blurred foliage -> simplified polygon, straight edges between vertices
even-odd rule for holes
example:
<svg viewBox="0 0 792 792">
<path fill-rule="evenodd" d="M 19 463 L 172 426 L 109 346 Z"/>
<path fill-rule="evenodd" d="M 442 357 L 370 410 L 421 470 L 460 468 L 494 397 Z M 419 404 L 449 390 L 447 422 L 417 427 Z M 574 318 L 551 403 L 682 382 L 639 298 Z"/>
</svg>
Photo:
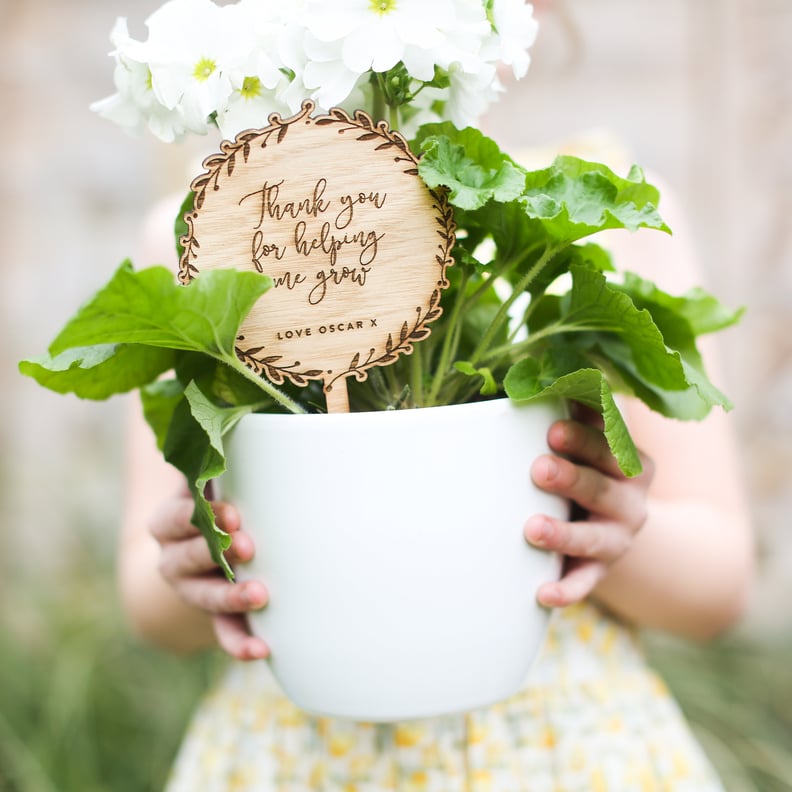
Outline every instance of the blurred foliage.
<svg viewBox="0 0 792 792">
<path fill-rule="evenodd" d="M 217 670 L 220 659 L 214 654 L 193 658 L 179 658 L 145 648 L 128 635 L 116 596 L 111 558 L 94 556 L 82 546 L 81 561 L 67 562 L 55 581 L 48 579 L 46 586 L 33 584 L 17 569 L 0 569 L 0 758 L 0 792 L 160 792 L 190 713 Z M 651 659 L 669 683 L 730 792 L 790 792 L 792 782 L 792 638 L 769 646 L 734 637 L 703 646 L 657 638 L 648 641 Z"/>
<path fill-rule="evenodd" d="M 663 675 L 680 704 L 700 742 L 721 775 L 728 792 L 790 792 L 792 788 L 792 634 L 761 641 L 733 636 L 704 645 L 700 645 L 657 637 L 649 641 L 650 658 L 655 668 Z"/>
<path fill-rule="evenodd" d="M 110 568 L 89 570 L 90 557 L 81 562 L 81 568 L 37 596 L 35 586 L 19 587 L 19 576 L 6 569 L 0 587 L 3 609 L 0 619 L 0 791 L 5 792 L 152 792 L 161 790 L 189 715 L 213 673 L 214 656 L 176 658 L 144 647 L 130 637 L 124 625 Z M 12 590 L 25 596 L 10 597 Z"/>
</svg>

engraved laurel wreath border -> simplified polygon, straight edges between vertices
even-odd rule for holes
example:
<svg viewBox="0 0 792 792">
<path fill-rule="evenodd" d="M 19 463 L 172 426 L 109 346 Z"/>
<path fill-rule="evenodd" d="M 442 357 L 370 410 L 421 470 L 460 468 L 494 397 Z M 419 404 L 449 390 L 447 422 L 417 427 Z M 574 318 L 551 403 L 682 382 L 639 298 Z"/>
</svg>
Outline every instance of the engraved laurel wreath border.
<svg viewBox="0 0 792 792">
<path fill-rule="evenodd" d="M 405 138 L 398 131 L 390 130 L 385 120 L 375 124 L 369 115 L 359 110 L 350 116 L 344 109 L 334 108 L 325 115 L 310 119 L 316 104 L 307 99 L 298 114 L 285 120 L 277 112 L 269 116 L 269 126 L 263 129 L 243 131 L 232 141 L 223 141 L 220 146 L 221 152 L 204 159 L 205 172 L 192 181 L 191 189 L 195 195 L 194 209 L 183 216 L 189 232 L 179 239 L 183 249 L 179 269 L 179 281 L 187 285 L 200 271 L 194 262 L 199 258 L 200 244 L 196 237 L 194 224 L 210 190 L 219 191 L 224 173 L 231 177 L 241 157 L 243 162 L 247 163 L 254 146 L 265 148 L 272 143 L 279 144 L 285 139 L 291 126 L 301 121 L 319 126 L 339 125 L 338 134 L 361 132 L 355 140 L 362 141 L 382 140 L 375 151 L 398 150 L 394 161 L 406 163 L 405 174 L 418 177 L 418 160 L 410 149 Z M 428 325 L 441 315 L 440 299 L 442 290 L 449 286 L 445 269 L 454 263 L 451 252 L 455 242 L 456 227 L 445 190 L 429 190 L 433 199 L 439 240 L 435 257 L 439 270 L 439 278 L 427 305 L 416 306 L 414 322 L 405 321 L 396 339 L 390 332 L 386 341 L 384 354 L 372 347 L 365 356 L 362 352 L 354 353 L 345 371 L 337 372 L 328 381 L 323 370 L 299 370 L 300 362 L 287 365 L 280 364 L 281 355 L 262 355 L 266 347 L 245 348 L 239 343 L 235 350 L 238 358 L 259 376 L 263 375 L 276 384 L 282 384 L 286 378 L 299 386 L 307 385 L 309 380 L 324 380 L 324 389 L 329 392 L 336 381 L 353 375 L 359 382 L 366 379 L 370 368 L 394 363 L 400 354 L 411 354 L 414 342 L 425 339 L 431 331 Z M 239 336 L 237 342 L 244 342 L 244 336 Z"/>
</svg>

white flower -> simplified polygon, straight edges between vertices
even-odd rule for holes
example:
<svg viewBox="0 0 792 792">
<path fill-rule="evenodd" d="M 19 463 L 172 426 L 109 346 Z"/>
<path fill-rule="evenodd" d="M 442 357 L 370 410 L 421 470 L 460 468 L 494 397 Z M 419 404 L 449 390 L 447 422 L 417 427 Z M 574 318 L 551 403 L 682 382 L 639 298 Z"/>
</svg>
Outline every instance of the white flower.
<svg viewBox="0 0 792 792">
<path fill-rule="evenodd" d="M 452 66 L 449 74 L 451 83 L 446 95 L 447 99 L 443 115 L 458 128 L 477 125 L 481 117 L 503 89 L 497 78 L 497 72 L 495 64 L 486 64 L 476 73 L 465 71 L 461 66 Z"/>
<path fill-rule="evenodd" d="M 445 29 L 446 39 L 436 53 L 438 65 L 447 70 L 454 64 L 461 66 L 466 72 L 477 73 L 487 61 L 482 56 L 482 46 L 492 37 L 492 27 L 481 0 L 457 0 L 454 4 L 454 15 L 449 19 Z"/>
<path fill-rule="evenodd" d="M 242 59 L 241 49 L 238 63 L 227 66 L 224 75 L 231 85 L 231 91 L 226 100 L 217 107 L 216 122 L 224 137 L 232 140 L 241 131 L 261 128 L 267 125 L 269 116 L 273 112 L 284 113 L 290 108 L 277 94 L 277 89 L 289 82 L 282 69 L 283 64 L 277 54 L 278 42 L 284 30 L 277 8 L 270 4 L 244 0 L 236 5 L 236 24 L 243 25 L 250 35 L 247 58 Z"/>
<path fill-rule="evenodd" d="M 320 0 L 305 0 L 305 25 L 318 40 L 326 42 L 342 41 L 341 57 L 346 67 L 352 71 L 361 74 L 371 69 L 376 72 L 387 71 L 402 61 L 413 76 L 426 80 L 431 79 L 424 51 L 440 46 L 444 42 L 443 24 L 453 13 L 453 3 L 449 0 L 338 0 L 332 3 Z"/>
<path fill-rule="evenodd" d="M 137 43 L 129 36 L 126 18 L 119 18 L 110 35 L 115 49 L 111 54 L 115 57 L 116 63 L 114 78 L 117 93 L 91 105 L 92 110 L 121 126 L 131 133 L 140 134 L 146 127 L 158 138 L 165 142 L 173 142 L 183 136 L 187 130 L 181 110 L 164 108 L 158 101 L 152 90 L 150 69 L 147 64 L 133 59 L 127 54 Z"/>
<path fill-rule="evenodd" d="M 149 32 L 148 40 L 140 46 L 136 57 L 148 63 L 152 77 L 152 89 L 162 104 L 169 109 L 180 107 L 189 126 L 200 126 L 227 101 L 232 91 L 229 72 L 244 63 L 255 43 L 254 31 L 246 24 L 243 12 L 236 6 L 219 7 L 209 0 L 169 0 L 146 21 Z"/>
<path fill-rule="evenodd" d="M 497 58 L 503 63 L 512 67 L 515 78 L 520 79 L 527 73 L 530 63 L 529 49 L 534 43 L 538 30 L 538 24 L 533 15 L 533 6 L 521 0 L 493 0 L 492 17 L 497 36 Z"/>
<path fill-rule="evenodd" d="M 148 37 L 143 43 L 130 38 L 125 20 L 119 19 L 113 31 L 116 94 L 93 105 L 93 109 L 130 130 L 150 129 L 157 137 L 170 142 L 189 132 L 205 134 L 214 122 L 228 139 L 244 130 L 265 127 L 273 111 L 285 115 L 298 112 L 305 99 L 311 98 L 321 112 L 336 106 L 373 113 L 385 101 L 397 109 L 406 135 L 420 123 L 451 119 L 457 126 L 474 125 L 502 89 L 496 77 L 496 62 L 509 64 L 517 77 L 523 77 L 529 65 L 528 50 L 537 32 L 531 6 L 520 0 L 300 0 L 243 0 L 221 7 L 211 0 L 168 0 L 147 19 Z M 385 78 L 371 76 L 394 71 Z M 447 76 L 448 87 L 439 87 Z"/>
<path fill-rule="evenodd" d="M 342 57 L 343 42 L 322 42 L 307 31 L 303 39 L 303 47 L 308 60 L 302 71 L 303 84 L 311 91 L 311 98 L 315 100 L 319 108 L 327 110 L 344 102 L 350 95 L 360 79 L 362 73 L 349 69 Z"/>
</svg>

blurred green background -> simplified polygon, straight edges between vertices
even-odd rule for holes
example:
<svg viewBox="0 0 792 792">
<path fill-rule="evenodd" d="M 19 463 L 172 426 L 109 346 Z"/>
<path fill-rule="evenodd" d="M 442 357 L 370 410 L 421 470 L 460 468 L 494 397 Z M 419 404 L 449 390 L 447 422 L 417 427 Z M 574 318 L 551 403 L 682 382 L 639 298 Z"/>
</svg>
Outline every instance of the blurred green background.
<svg viewBox="0 0 792 792">
<path fill-rule="evenodd" d="M 16 374 L 16 360 L 42 351 L 64 319 L 128 254 L 146 262 L 137 240 L 148 207 L 174 191 L 183 191 L 215 140 L 168 148 L 150 139 L 133 140 L 87 111 L 90 102 L 112 92 L 108 34 L 116 16 L 127 14 L 133 34 L 143 35 L 142 21 L 159 0 L 0 0 L 0 90 L 4 111 L 0 134 L 0 367 L 3 398 L 0 474 L 0 790 L 7 792 L 160 790 L 190 711 L 218 668 L 218 657 L 176 658 L 142 646 L 126 631 L 114 580 L 114 555 L 123 485 L 124 401 L 94 406 L 48 394 Z M 727 302 L 750 308 L 744 324 L 724 337 L 724 388 L 739 406 L 734 415 L 757 531 L 761 565 L 756 595 L 744 622 L 729 635 L 704 647 L 648 635 L 648 647 L 732 792 L 792 790 L 792 537 L 786 526 L 792 506 L 792 412 L 792 336 L 789 332 L 789 298 L 792 293 L 792 151 L 792 5 L 786 0 L 616 0 L 549 2 L 531 73 L 490 116 L 488 130 L 515 150 L 581 134 L 606 142 L 614 137 L 673 190 L 691 218 L 707 284 Z"/>
</svg>

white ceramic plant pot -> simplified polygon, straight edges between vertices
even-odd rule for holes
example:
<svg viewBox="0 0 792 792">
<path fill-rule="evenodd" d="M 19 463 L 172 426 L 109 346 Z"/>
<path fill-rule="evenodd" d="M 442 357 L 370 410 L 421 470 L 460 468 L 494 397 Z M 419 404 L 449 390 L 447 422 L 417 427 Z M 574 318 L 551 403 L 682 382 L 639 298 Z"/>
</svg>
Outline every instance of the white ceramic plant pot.
<svg viewBox="0 0 792 792">
<path fill-rule="evenodd" d="M 542 644 L 549 614 L 535 603 L 538 584 L 558 577 L 558 558 L 529 546 L 523 538 L 523 524 L 532 513 L 566 514 L 567 504 L 533 486 L 529 472 L 531 461 L 546 450 L 546 428 L 563 412 L 557 403 L 517 406 L 504 399 L 472 404 L 402 411 L 323 415 L 253 415 L 243 420 L 231 440 L 225 492 L 240 506 L 245 526 L 254 536 L 258 555 L 238 576 L 263 580 L 270 591 L 270 605 L 252 617 L 252 629 L 271 646 L 271 670 L 285 693 L 297 706 L 314 713 L 374 723 L 465 711 L 502 700 L 519 690 Z"/>
</svg>

